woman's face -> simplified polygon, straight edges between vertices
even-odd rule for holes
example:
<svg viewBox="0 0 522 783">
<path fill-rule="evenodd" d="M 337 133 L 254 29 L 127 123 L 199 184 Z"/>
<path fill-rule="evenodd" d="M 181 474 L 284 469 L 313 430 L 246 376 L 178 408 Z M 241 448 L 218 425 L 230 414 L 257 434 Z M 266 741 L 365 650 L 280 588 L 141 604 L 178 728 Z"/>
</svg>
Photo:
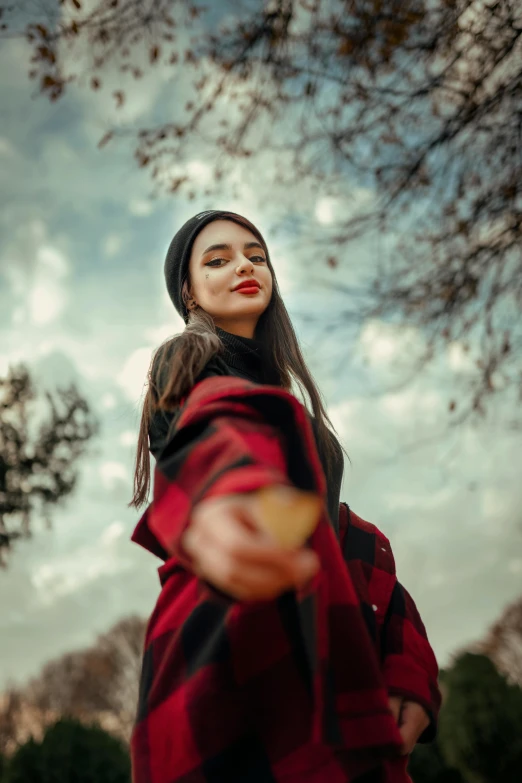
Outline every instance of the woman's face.
<svg viewBox="0 0 522 783">
<path fill-rule="evenodd" d="M 267 263 L 266 255 L 259 241 L 249 230 L 230 220 L 223 219 L 214 221 L 205 226 L 197 236 L 192 248 L 189 269 L 191 283 L 189 291 L 192 299 L 213 318 L 216 325 L 229 332 L 241 336 L 252 338 L 259 318 L 269 304 L 272 293 L 272 275 Z M 260 285 L 251 292 L 240 293 L 235 288 L 245 280 L 254 280 Z"/>
</svg>

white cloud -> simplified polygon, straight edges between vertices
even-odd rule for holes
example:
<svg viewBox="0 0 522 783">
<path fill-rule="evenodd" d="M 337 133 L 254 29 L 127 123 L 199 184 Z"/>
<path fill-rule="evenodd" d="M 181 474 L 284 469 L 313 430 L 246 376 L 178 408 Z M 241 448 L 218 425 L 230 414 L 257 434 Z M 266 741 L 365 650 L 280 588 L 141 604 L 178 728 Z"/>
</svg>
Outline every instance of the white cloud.
<svg viewBox="0 0 522 783">
<path fill-rule="evenodd" d="M 213 170 L 209 165 L 200 160 L 191 160 L 185 165 L 186 173 L 190 176 L 191 180 L 199 186 L 210 184 L 213 180 L 212 174 Z"/>
<path fill-rule="evenodd" d="M 162 293 L 162 302 L 168 309 L 172 309 L 173 308 L 173 304 L 168 292 L 166 288 L 165 288 Z M 176 310 L 175 312 L 177 316 L 178 315 Z"/>
<path fill-rule="evenodd" d="M 140 399 L 145 390 L 145 386 L 147 379 L 147 374 L 150 364 L 153 352 L 156 346 L 150 346 L 137 349 L 132 352 L 124 364 L 123 368 L 120 373 L 116 376 L 116 381 L 123 391 L 129 400 L 135 402 Z"/>
<path fill-rule="evenodd" d="M 107 489 L 111 489 L 120 481 L 128 482 L 129 478 L 128 471 L 124 464 L 116 461 L 106 461 L 101 464 L 99 470 L 103 485 Z"/>
<path fill-rule="evenodd" d="M 414 488 L 410 491 L 392 491 L 387 493 L 387 505 L 391 510 L 404 512 L 409 511 L 416 514 L 432 511 L 445 505 L 451 498 L 453 489 L 447 486 L 443 486 L 438 492 L 420 492 Z"/>
<path fill-rule="evenodd" d="M 360 335 L 358 348 L 374 367 L 380 365 L 387 365 L 403 356 L 411 360 L 417 355 L 421 354 L 425 344 L 420 332 L 413 327 L 398 326 L 377 320 L 369 320 L 362 329 Z"/>
<path fill-rule="evenodd" d="M 105 239 L 103 246 L 103 252 L 108 258 L 112 258 L 118 254 L 122 248 L 123 242 L 121 235 L 117 234 L 109 234 Z"/>
<path fill-rule="evenodd" d="M 101 400 L 101 404 L 103 408 L 107 410 L 111 410 L 116 407 L 117 401 L 115 395 L 109 392 L 108 392 L 102 396 Z"/>
<path fill-rule="evenodd" d="M 109 546 L 122 537 L 125 531 L 125 528 L 122 522 L 118 521 L 115 521 L 106 528 L 100 537 L 100 542 L 105 546 Z"/>
<path fill-rule="evenodd" d="M 137 433 L 131 430 L 127 430 L 122 432 L 119 438 L 120 444 L 126 447 L 132 446 L 136 444 L 137 440 Z"/>
<path fill-rule="evenodd" d="M 6 252 L 6 257 L 3 267 L 3 273 L 11 287 L 13 298 L 13 310 L 11 316 L 12 324 L 19 326 L 31 324 L 38 327 L 46 326 L 58 320 L 67 302 L 68 294 L 66 280 L 69 273 L 69 263 L 63 252 L 55 245 L 50 243 L 46 223 L 37 219 L 23 224 L 14 232 Z"/>
<path fill-rule="evenodd" d="M 517 575 L 522 573 L 522 558 L 516 558 L 508 562 L 508 571 L 513 574 Z"/>
<path fill-rule="evenodd" d="M 129 204 L 129 210 L 134 216 L 141 217 L 145 217 L 150 215 L 154 210 L 155 206 L 153 200 L 137 199 L 133 199 Z"/>
<path fill-rule="evenodd" d="M 58 286 L 49 281 L 40 281 L 33 286 L 29 296 L 29 311 L 32 322 L 37 326 L 42 326 L 50 323 L 56 320 L 63 310 L 65 302 L 65 294 Z"/>
<path fill-rule="evenodd" d="M 34 571 L 31 577 L 31 582 L 35 589 L 35 598 L 40 604 L 49 605 L 53 603 L 58 599 L 69 594 L 77 592 L 106 574 L 113 574 L 126 569 L 128 565 L 126 561 L 116 557 L 110 547 L 100 550 L 99 546 L 86 546 L 77 550 L 74 555 L 62 560 L 50 561 L 41 564 Z M 112 535 L 117 531 L 114 527 Z"/>
<path fill-rule="evenodd" d="M 37 250 L 35 271 L 33 284 L 28 297 L 28 308 L 32 322 L 37 326 L 46 325 L 58 319 L 63 310 L 67 300 L 67 292 L 63 280 L 68 274 L 68 264 L 63 254 L 55 248 L 50 246 L 44 246 Z"/>
<path fill-rule="evenodd" d="M 512 498 L 508 495 L 499 487 L 493 485 L 483 489 L 481 496 L 482 504 L 482 515 L 489 523 L 489 529 L 496 534 L 504 534 L 506 531 L 502 528 L 500 520 L 509 518 L 509 513 L 512 506 Z"/>
<path fill-rule="evenodd" d="M 12 143 L 6 138 L 0 137 L 0 155 L 8 157 L 12 157 L 17 153 Z"/>
<path fill-rule="evenodd" d="M 57 278 L 62 278 L 68 274 L 69 270 L 69 266 L 63 254 L 55 248 L 48 246 L 43 246 L 38 254 L 38 264 L 42 274 L 47 275 L 51 275 Z"/>
<path fill-rule="evenodd" d="M 13 351 L 8 353 L 4 353 L 0 354 L 0 376 L 6 376 L 8 372 L 10 365 L 19 363 L 25 361 L 25 355 L 23 351 L 19 350 L 20 351 Z"/>
<path fill-rule="evenodd" d="M 150 341 L 153 346 L 158 346 L 166 340 L 176 334 L 182 331 L 184 325 L 178 313 L 174 310 L 177 319 L 173 318 L 173 322 L 167 322 L 159 326 L 146 329 L 144 333 L 145 338 Z M 174 309 L 170 298 L 168 298 L 168 305 L 170 305 L 170 310 Z M 181 323 L 176 327 L 174 321 L 180 319 Z"/>
<path fill-rule="evenodd" d="M 315 210 L 315 216 L 318 222 L 324 225 L 331 224 L 335 219 L 337 200 L 332 198 L 318 198 Z"/>
<path fill-rule="evenodd" d="M 374 193 L 370 189 L 359 187 L 355 187 L 342 198 L 337 198 L 329 196 L 325 197 L 320 197 L 315 204 L 315 219 L 322 225 L 329 225 L 356 214 L 360 210 L 368 206 L 374 198 Z"/>
<path fill-rule="evenodd" d="M 475 367 L 474 363 L 469 351 L 465 350 L 464 345 L 460 342 L 452 342 L 448 348 L 447 355 L 448 364 L 451 369 L 456 372 L 474 371 Z"/>
<path fill-rule="evenodd" d="M 429 419 L 433 420 L 443 412 L 441 395 L 432 389 L 424 389 L 410 385 L 407 389 L 398 393 L 387 394 L 382 397 L 379 402 L 384 411 L 394 418 L 410 420 L 420 413 L 425 423 L 427 423 Z"/>
</svg>

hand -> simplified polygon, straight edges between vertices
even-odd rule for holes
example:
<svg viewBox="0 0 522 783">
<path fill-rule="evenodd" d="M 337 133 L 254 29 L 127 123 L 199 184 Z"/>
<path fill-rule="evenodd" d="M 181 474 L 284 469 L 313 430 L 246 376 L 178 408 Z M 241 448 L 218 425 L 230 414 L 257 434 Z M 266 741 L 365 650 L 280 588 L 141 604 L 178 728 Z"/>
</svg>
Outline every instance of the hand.
<svg viewBox="0 0 522 783">
<path fill-rule="evenodd" d="M 397 722 L 403 740 L 403 744 L 401 752 L 404 755 L 411 753 L 423 731 L 430 725 L 430 719 L 424 708 L 418 703 L 396 696 L 389 696 L 389 707 Z"/>
<path fill-rule="evenodd" d="M 286 591 L 303 585 L 316 573 L 320 565 L 318 557 L 311 551 L 303 547 L 290 549 L 282 547 L 270 532 L 262 528 L 260 505 L 255 492 L 206 499 L 197 504 L 193 511 L 190 525 L 182 539 L 182 547 L 191 559 L 194 573 L 219 589 L 241 600 L 271 600 Z"/>
</svg>

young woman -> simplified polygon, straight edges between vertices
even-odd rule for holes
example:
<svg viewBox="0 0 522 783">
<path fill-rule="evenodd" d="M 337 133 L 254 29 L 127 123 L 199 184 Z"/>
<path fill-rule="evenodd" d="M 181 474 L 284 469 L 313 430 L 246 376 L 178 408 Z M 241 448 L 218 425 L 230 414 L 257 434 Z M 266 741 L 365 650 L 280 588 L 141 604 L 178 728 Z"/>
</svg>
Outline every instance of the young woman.
<svg viewBox="0 0 522 783">
<path fill-rule="evenodd" d="M 135 529 L 132 539 L 163 560 L 159 570 L 161 592 L 146 633 L 138 712 L 131 743 L 134 783 L 406 783 L 408 755 L 416 743 L 433 740 L 440 701 L 437 664 L 413 600 L 397 579 L 389 540 L 373 525 L 361 519 L 339 498 L 344 457 L 303 356 L 281 297 L 265 240 L 252 222 L 232 212 L 208 211 L 189 219 L 172 240 L 164 266 L 168 293 L 187 326 L 183 332 L 161 346 L 152 359 L 139 436 L 133 504 L 137 509 L 146 501 L 150 483 L 149 450 L 156 459 L 152 500 Z M 284 501 L 304 491 L 321 497 L 321 510 L 315 530 L 300 546 L 285 547 L 264 528 L 260 497 L 268 486 Z M 291 392 L 293 380 L 308 393 L 314 415 Z M 291 532 L 292 513 L 279 521 Z"/>
</svg>

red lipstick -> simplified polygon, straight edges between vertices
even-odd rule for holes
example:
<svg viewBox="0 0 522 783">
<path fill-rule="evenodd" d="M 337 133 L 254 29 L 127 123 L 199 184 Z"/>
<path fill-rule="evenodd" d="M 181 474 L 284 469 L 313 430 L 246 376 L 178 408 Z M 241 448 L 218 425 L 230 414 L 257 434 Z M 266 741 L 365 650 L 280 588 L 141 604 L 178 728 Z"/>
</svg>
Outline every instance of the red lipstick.
<svg viewBox="0 0 522 783">
<path fill-rule="evenodd" d="M 260 285 L 257 281 L 253 279 L 248 279 L 250 280 L 245 280 L 238 284 L 233 290 L 241 293 L 248 294 L 254 294 L 260 289 Z"/>
</svg>

